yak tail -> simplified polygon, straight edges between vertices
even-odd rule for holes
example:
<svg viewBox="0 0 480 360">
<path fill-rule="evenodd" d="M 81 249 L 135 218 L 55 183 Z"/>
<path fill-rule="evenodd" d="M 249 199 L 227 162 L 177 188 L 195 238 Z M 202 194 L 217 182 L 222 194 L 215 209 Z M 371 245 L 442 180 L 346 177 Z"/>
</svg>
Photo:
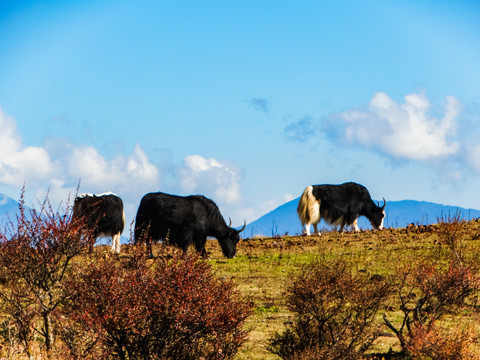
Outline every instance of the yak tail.
<svg viewBox="0 0 480 360">
<path fill-rule="evenodd" d="M 299 203 L 297 208 L 297 212 L 302 225 L 309 224 L 317 224 L 320 220 L 320 205 L 316 198 L 314 197 L 313 192 L 313 186 L 310 185 L 306 187 L 301 197 L 300 198 Z"/>
</svg>

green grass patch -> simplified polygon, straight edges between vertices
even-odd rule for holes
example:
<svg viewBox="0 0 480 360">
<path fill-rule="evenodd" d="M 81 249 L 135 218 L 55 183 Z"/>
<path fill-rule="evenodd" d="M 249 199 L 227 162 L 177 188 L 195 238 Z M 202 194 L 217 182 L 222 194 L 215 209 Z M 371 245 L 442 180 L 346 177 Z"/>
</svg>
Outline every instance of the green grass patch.
<svg viewBox="0 0 480 360">
<path fill-rule="evenodd" d="M 278 313 L 279 312 L 279 308 L 278 307 L 274 305 L 270 306 L 264 305 L 260 305 L 254 309 L 254 313 L 258 315 L 274 313 Z"/>
</svg>

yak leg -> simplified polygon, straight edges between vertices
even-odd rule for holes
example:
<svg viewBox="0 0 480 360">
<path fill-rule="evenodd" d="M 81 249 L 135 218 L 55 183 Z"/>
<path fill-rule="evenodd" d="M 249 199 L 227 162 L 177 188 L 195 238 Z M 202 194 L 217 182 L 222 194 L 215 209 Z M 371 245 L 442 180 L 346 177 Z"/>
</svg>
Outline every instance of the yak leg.
<svg viewBox="0 0 480 360">
<path fill-rule="evenodd" d="M 117 254 L 121 253 L 120 252 L 121 247 L 120 242 L 120 233 L 119 233 L 112 235 L 112 246 L 111 251 Z"/>
<path fill-rule="evenodd" d="M 175 242 L 177 246 L 183 250 L 184 255 L 186 255 L 187 254 L 188 248 L 193 241 L 194 241 L 193 230 L 194 229 L 191 229 L 187 226 L 183 226 L 181 230 L 179 230 L 175 237 Z"/>
<path fill-rule="evenodd" d="M 358 226 L 357 219 L 355 219 L 352 225 L 353 225 L 354 229 L 354 232 L 359 232 L 360 230 Z"/>
<path fill-rule="evenodd" d="M 321 235 L 321 234 L 318 230 L 318 223 L 314 223 L 313 225 L 314 229 L 314 233 L 317 235 Z"/>
<path fill-rule="evenodd" d="M 115 250 L 118 255 L 121 251 L 121 237 L 119 232 L 117 235 L 116 241 L 117 239 L 116 244 L 116 248 Z"/>
<path fill-rule="evenodd" d="M 343 215 L 333 222 L 333 225 L 337 226 L 340 225 L 339 233 L 343 232 L 346 222 Z"/>
<path fill-rule="evenodd" d="M 310 230 L 310 225 L 312 224 L 309 223 L 305 224 L 304 229 L 305 236 L 306 235 L 308 236 L 311 235 Z"/>
<path fill-rule="evenodd" d="M 206 237 L 203 237 L 203 236 L 199 238 L 197 236 L 195 239 L 195 245 L 196 251 L 200 253 L 203 259 L 204 258 L 208 258 L 208 256 L 205 248 L 206 242 Z"/>
</svg>

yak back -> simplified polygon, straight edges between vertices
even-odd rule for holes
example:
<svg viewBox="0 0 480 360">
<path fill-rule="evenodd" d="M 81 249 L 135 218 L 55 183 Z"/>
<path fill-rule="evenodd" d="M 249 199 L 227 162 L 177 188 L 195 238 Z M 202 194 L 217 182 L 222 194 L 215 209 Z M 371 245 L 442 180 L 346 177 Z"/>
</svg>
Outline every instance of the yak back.
<svg viewBox="0 0 480 360">
<path fill-rule="evenodd" d="M 216 237 L 221 236 L 228 228 L 216 204 L 211 200 L 201 195 L 182 196 L 172 195 L 159 192 L 146 194 L 142 199 L 137 214 L 135 228 L 135 240 L 138 241 L 141 232 L 146 230 L 151 237 L 155 240 L 165 239 L 168 232 L 172 238 L 176 234 L 188 231 L 192 231 L 203 236 L 212 236 Z"/>
<path fill-rule="evenodd" d="M 327 184 L 323 185 L 313 185 L 313 195 L 320 203 L 320 213 L 327 211 L 329 215 L 332 219 L 337 219 L 343 216 L 346 224 L 351 224 L 360 215 L 367 216 L 375 205 L 371 198 L 367 189 L 363 186 L 359 184 L 350 182 L 338 185 L 331 185 Z"/>
</svg>

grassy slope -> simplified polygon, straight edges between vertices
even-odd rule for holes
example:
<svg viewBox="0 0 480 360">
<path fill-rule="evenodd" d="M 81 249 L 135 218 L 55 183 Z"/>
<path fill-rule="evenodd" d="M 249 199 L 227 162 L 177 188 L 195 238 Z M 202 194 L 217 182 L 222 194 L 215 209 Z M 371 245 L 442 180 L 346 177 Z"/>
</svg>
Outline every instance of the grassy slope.
<svg viewBox="0 0 480 360">
<path fill-rule="evenodd" d="M 250 298 L 254 303 L 256 313 L 247 320 L 246 327 L 250 331 L 249 338 L 235 359 L 279 359 L 266 351 L 266 341 L 277 331 L 281 331 L 292 320 L 292 315 L 285 306 L 284 294 L 290 277 L 296 273 L 302 265 L 315 260 L 340 258 L 353 264 L 357 270 L 371 274 L 394 274 L 396 266 L 425 260 L 430 261 L 448 261 L 451 254 L 447 246 L 441 245 L 445 237 L 445 228 L 441 225 L 426 226 L 355 233 L 327 233 L 321 236 L 303 237 L 285 237 L 243 240 L 238 247 L 238 256 L 230 260 L 223 258 L 216 240 L 209 241 L 206 248 L 210 253 L 210 261 L 219 277 L 233 278 L 241 294 Z M 475 260 L 479 258 L 480 220 L 462 224 L 457 230 L 456 237 L 459 241 L 459 250 L 465 258 Z M 396 339 L 386 336 L 379 339 L 377 346 L 380 351 L 395 345 Z M 394 322 L 400 318 L 393 299 L 388 306 L 388 318 Z"/>
</svg>

